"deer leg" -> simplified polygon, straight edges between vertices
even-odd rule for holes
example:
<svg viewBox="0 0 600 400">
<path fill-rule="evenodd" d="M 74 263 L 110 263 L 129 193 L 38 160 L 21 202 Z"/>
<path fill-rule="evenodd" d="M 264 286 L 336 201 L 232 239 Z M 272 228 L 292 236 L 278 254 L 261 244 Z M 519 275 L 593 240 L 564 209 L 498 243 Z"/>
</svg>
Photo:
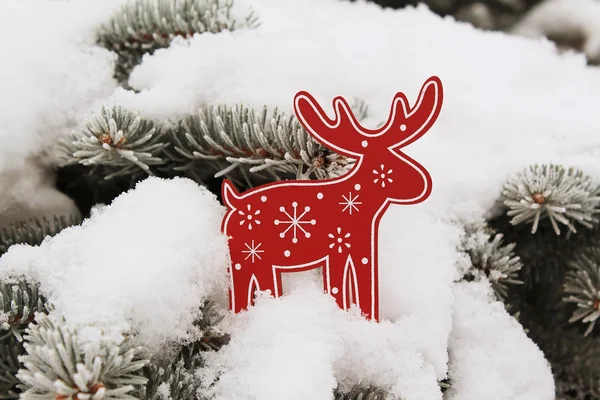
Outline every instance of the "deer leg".
<svg viewBox="0 0 600 400">
<path fill-rule="evenodd" d="M 261 276 L 257 276 L 256 272 L 260 270 L 259 266 L 251 260 L 245 258 L 244 254 L 238 251 L 231 251 L 231 266 L 229 269 L 229 281 L 230 308 L 235 313 L 239 313 L 254 304 L 254 300 L 257 290 L 262 290 L 263 284 Z"/>
<path fill-rule="evenodd" d="M 272 265 L 270 260 L 261 259 L 259 260 L 257 256 L 253 261 L 249 258 L 240 257 L 237 262 L 232 262 L 231 286 L 234 290 L 233 295 L 230 291 L 232 298 L 233 311 L 237 313 L 255 304 L 255 300 L 259 293 L 257 292 L 266 292 L 266 294 L 278 298 L 281 294 L 281 283 L 274 281 Z"/>
<path fill-rule="evenodd" d="M 347 308 L 344 296 L 344 258 L 337 256 L 329 258 L 329 264 L 324 270 L 323 280 L 325 292 L 333 297 L 340 308 L 346 310 Z"/>
<path fill-rule="evenodd" d="M 346 282 L 354 287 L 354 291 L 356 298 L 355 304 L 357 304 L 363 315 L 368 319 L 378 320 L 379 317 L 378 312 L 379 306 L 377 301 L 378 297 L 377 273 L 376 266 L 376 260 L 372 260 L 371 257 L 362 257 L 347 264 Z"/>
<path fill-rule="evenodd" d="M 360 257 L 356 254 L 351 255 L 347 254 L 342 258 L 337 258 L 333 260 L 328 282 L 324 280 L 326 290 L 336 301 L 340 308 L 347 310 L 354 306 L 358 307 L 363 315 L 368 319 L 378 319 L 378 304 L 373 303 L 377 301 L 377 284 L 375 267 L 369 257 Z"/>
</svg>

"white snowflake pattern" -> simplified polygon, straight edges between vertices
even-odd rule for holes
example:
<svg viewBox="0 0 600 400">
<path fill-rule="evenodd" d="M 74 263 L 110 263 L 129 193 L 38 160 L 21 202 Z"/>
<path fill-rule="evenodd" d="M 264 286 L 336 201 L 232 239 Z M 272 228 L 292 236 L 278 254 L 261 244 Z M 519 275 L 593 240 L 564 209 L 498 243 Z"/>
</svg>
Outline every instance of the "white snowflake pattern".
<svg viewBox="0 0 600 400">
<path fill-rule="evenodd" d="M 328 234 L 328 238 L 334 239 L 333 243 L 329 243 L 329 248 L 332 249 L 337 245 L 338 247 L 338 253 L 342 253 L 343 249 L 343 245 L 344 246 L 349 249 L 351 246 L 346 239 L 349 239 L 351 235 L 350 233 L 346 233 L 346 234 L 342 236 L 341 229 L 339 226 L 337 229 L 337 235 L 331 234 L 333 233 Z"/>
<path fill-rule="evenodd" d="M 252 212 L 250 203 L 247 206 L 247 213 L 242 210 L 238 210 L 238 214 L 245 218 L 240 221 L 240 225 L 244 225 L 247 221 L 248 222 L 247 226 L 249 230 L 253 230 L 253 223 L 260 226 L 261 222 L 255 217 L 260 214 L 260 210 L 256 210 L 253 214 Z"/>
<path fill-rule="evenodd" d="M 377 184 L 379 182 L 381 183 L 381 187 L 385 187 L 386 185 L 386 181 L 392 184 L 393 180 L 388 176 L 392 174 L 392 169 L 390 169 L 386 172 L 385 173 L 385 168 L 383 164 L 382 163 L 380 167 L 381 171 L 373 170 L 373 172 L 376 176 L 376 177 L 373 182 Z"/>
<path fill-rule="evenodd" d="M 245 259 L 246 260 L 251 257 L 252 257 L 252 263 L 256 262 L 254 261 L 256 256 L 259 260 L 262 259 L 259 254 L 260 253 L 265 253 L 263 252 L 265 251 L 260 249 L 262 243 L 258 243 L 256 246 L 254 240 L 252 240 L 251 245 L 244 243 L 248 250 L 242 250 L 242 253 L 248 254 Z"/>
<path fill-rule="evenodd" d="M 340 205 L 344 205 L 345 206 L 342 211 L 343 212 L 347 211 L 348 209 L 350 215 L 352 215 L 352 213 L 353 209 L 357 211 L 359 211 L 357 205 L 361 205 L 362 203 L 363 202 L 355 201 L 358 199 L 359 195 L 357 195 L 353 197 L 351 192 L 350 191 L 348 197 L 344 196 L 346 195 L 341 195 L 344 200 L 344 201 L 339 203 Z"/>
<path fill-rule="evenodd" d="M 293 234 L 292 242 L 297 244 L 298 240 L 298 230 L 301 230 L 306 238 L 310 238 L 311 234 L 306 230 L 304 229 L 303 224 L 316 225 L 316 219 L 307 220 L 309 219 L 303 220 L 303 218 L 310 210 L 309 206 L 304 206 L 304 212 L 298 216 L 298 211 L 297 209 L 298 205 L 297 201 L 292 203 L 293 211 L 293 216 L 288 213 L 284 206 L 280 207 L 280 211 L 285 214 L 288 219 L 289 220 L 283 221 L 277 219 L 274 221 L 275 225 L 284 224 L 290 224 L 284 231 L 280 233 L 280 238 L 285 238 L 288 231 L 292 230 Z"/>
</svg>

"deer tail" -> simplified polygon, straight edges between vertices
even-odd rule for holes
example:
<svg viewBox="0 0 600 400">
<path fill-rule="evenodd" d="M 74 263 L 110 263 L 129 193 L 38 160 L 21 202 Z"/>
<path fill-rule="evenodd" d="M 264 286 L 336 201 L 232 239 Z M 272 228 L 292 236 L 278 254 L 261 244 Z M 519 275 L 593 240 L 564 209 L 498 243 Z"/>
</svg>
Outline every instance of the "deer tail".
<svg viewBox="0 0 600 400">
<path fill-rule="evenodd" d="M 225 179 L 222 183 L 222 199 L 226 206 L 230 209 L 237 209 L 236 205 L 240 198 L 240 193 L 236 189 L 233 183 L 229 179 Z"/>
</svg>

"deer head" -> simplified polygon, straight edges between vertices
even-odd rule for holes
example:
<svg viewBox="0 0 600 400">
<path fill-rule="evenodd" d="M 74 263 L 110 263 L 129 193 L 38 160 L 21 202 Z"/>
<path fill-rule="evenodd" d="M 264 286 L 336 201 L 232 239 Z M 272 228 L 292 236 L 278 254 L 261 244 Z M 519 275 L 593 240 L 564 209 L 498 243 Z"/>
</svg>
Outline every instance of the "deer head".
<svg viewBox="0 0 600 400">
<path fill-rule="evenodd" d="M 333 120 L 328 117 L 321 107 L 309 93 L 302 91 L 295 96 L 294 105 L 295 112 L 300 122 L 311 135 L 324 146 L 342 155 L 358 160 L 355 175 L 360 175 L 362 179 L 369 179 L 385 188 L 386 195 L 391 202 L 410 204 L 423 201 L 431 193 L 431 177 L 424 168 L 399 150 L 417 140 L 429 130 L 436 120 L 440 112 L 443 99 L 443 90 L 440 78 L 433 76 L 424 83 L 415 104 L 411 109 L 404 93 L 398 93 L 394 96 L 387 122 L 379 129 L 373 130 L 362 127 L 354 116 L 348 103 L 341 97 L 337 97 L 332 101 L 336 116 Z"/>
</svg>

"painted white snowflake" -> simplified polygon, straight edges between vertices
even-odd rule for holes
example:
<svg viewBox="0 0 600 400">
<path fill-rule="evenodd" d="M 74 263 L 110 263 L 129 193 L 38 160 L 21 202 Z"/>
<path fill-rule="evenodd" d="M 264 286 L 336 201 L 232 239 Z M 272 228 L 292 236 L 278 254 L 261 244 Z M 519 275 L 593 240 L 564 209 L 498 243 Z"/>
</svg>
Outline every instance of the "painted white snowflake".
<svg viewBox="0 0 600 400">
<path fill-rule="evenodd" d="M 256 218 L 260 213 L 260 210 L 257 210 L 253 213 L 251 209 L 251 205 L 247 204 L 247 212 L 243 211 L 244 210 L 239 210 L 237 213 L 243 217 L 241 221 L 240 220 L 240 225 L 244 225 L 247 221 L 247 226 L 249 230 L 253 230 L 253 223 L 256 225 L 260 225 L 261 221 Z"/>
<path fill-rule="evenodd" d="M 382 187 L 386 187 L 386 182 L 392 183 L 393 181 L 389 176 L 393 173 L 392 169 L 390 169 L 386 172 L 383 164 L 382 163 L 380 167 L 381 171 L 373 170 L 373 172 L 376 176 L 376 177 L 373 182 L 377 184 L 379 182 L 380 182 Z"/>
<path fill-rule="evenodd" d="M 327 234 L 329 238 L 333 239 L 333 242 L 329 244 L 329 248 L 332 249 L 336 246 L 338 246 L 338 253 L 342 253 L 343 249 L 343 247 L 345 247 L 349 249 L 351 246 L 347 239 L 349 239 L 351 235 L 350 233 L 346 233 L 346 234 L 342 236 L 341 229 L 339 226 L 337 229 L 337 235 L 331 234 L 333 233 Z"/>
<path fill-rule="evenodd" d="M 357 211 L 359 211 L 357 205 L 361 205 L 363 203 L 358 201 L 357 200 L 359 196 L 358 194 L 354 197 L 353 197 L 351 192 L 350 191 L 348 197 L 344 196 L 346 195 L 341 195 L 344 200 L 344 201 L 339 203 L 340 205 L 344 205 L 345 206 L 342 211 L 343 212 L 347 211 L 348 209 L 350 216 L 352 213 L 353 209 Z"/>
<path fill-rule="evenodd" d="M 286 208 L 282 206 L 279 210 L 287 216 L 287 220 L 283 221 L 277 219 L 274 221 L 275 225 L 286 224 L 290 224 L 284 231 L 280 233 L 280 237 L 284 238 L 289 231 L 293 232 L 292 242 L 297 244 L 298 240 L 298 231 L 302 231 L 302 232 L 306 238 L 310 238 L 311 234 L 301 225 L 316 225 L 316 219 L 307 220 L 309 219 L 303 219 L 308 212 L 310 212 L 310 207 L 305 205 L 303 213 L 298 216 L 298 203 L 293 201 L 292 205 L 293 211 L 293 215 L 287 212 Z"/>
<path fill-rule="evenodd" d="M 262 243 L 258 243 L 256 246 L 254 240 L 252 240 L 251 245 L 244 243 L 248 250 L 242 250 L 242 253 L 248 254 L 245 259 L 246 260 L 251 257 L 252 263 L 256 262 L 254 261 L 256 256 L 259 260 L 262 259 L 259 254 L 260 253 L 264 253 L 264 250 L 260 249 Z"/>
</svg>

